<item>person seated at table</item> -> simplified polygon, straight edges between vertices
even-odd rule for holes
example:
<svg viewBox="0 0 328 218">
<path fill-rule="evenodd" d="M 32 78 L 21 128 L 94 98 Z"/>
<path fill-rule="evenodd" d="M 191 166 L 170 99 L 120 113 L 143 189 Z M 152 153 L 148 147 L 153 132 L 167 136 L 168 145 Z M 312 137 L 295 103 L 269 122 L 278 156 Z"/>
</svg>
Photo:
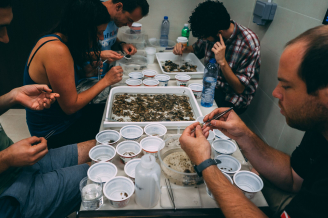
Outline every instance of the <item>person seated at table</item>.
<svg viewBox="0 0 328 218">
<path fill-rule="evenodd" d="M 104 39 L 103 33 L 110 21 L 110 16 L 107 11 L 105 6 L 98 0 L 71 0 L 67 5 L 60 21 L 56 28 L 49 34 L 39 39 L 29 55 L 24 72 L 24 84 L 48 84 L 55 92 L 60 94 L 61 98 L 51 108 L 40 111 L 33 111 L 26 107 L 26 117 L 29 130 L 32 136 L 43 137 L 54 131 L 53 135 L 48 140 L 48 147 L 52 148 L 93 139 L 99 130 L 100 120 L 96 120 L 90 119 L 91 115 L 82 110 L 91 100 L 107 87 L 118 82 L 122 79 L 123 71 L 120 66 L 113 67 L 106 75 L 91 88 L 80 93 L 76 91 L 77 82 L 81 77 L 85 76 L 85 72 L 77 71 L 78 66 L 82 66 L 87 59 L 92 63 L 94 57 L 85 51 L 93 52 L 96 56 L 99 62 L 100 50 L 98 43 L 98 39 Z"/>
<path fill-rule="evenodd" d="M 47 142 L 44 138 L 32 137 L 27 138 L 15 143 L 8 137 L 0 124 L 0 218 L 37 217 L 65 217 L 80 207 L 81 199 L 79 188 L 79 183 L 83 178 L 87 176 L 88 164 L 82 164 L 91 160 L 88 156 L 89 151 L 95 144 L 95 140 L 73 145 L 70 145 L 48 151 Z M 21 87 L 15 88 L 8 93 L 0 97 L 0 116 L 4 113 L 11 107 L 16 104 L 20 104 L 32 110 L 42 110 L 49 107 L 59 97 L 59 93 L 50 93 L 53 91 L 46 85 L 28 85 Z M 12 8 L 10 0 L 2 0 L 0 3 L 0 42 L 9 43 L 9 38 L 7 32 L 7 27 L 13 18 Z"/>
<path fill-rule="evenodd" d="M 193 36 L 198 38 L 197 42 L 184 48 L 181 43 L 176 44 L 173 51 L 174 54 L 179 55 L 192 52 L 200 59 L 204 58 L 204 64 L 206 65 L 210 59 L 215 58 L 218 65 L 219 70 L 215 92 L 215 101 L 218 107 L 233 107 L 236 113 L 241 114 L 245 111 L 252 100 L 258 87 L 260 68 L 260 42 L 257 36 L 254 32 L 230 19 L 230 16 L 223 4 L 218 1 L 209 1 L 209 0 L 199 4 L 195 9 L 189 19 L 190 27 Z"/>
<path fill-rule="evenodd" d="M 327 185 L 328 181 L 328 164 L 327 160 L 328 152 L 328 64 L 326 60 L 328 49 L 328 26 L 320 26 L 308 30 L 288 43 L 281 57 L 278 72 L 278 84 L 273 92 L 273 96 L 279 99 L 279 106 L 289 126 L 302 131 L 306 131 L 301 143 L 292 153 L 291 157 L 271 147 L 264 142 L 245 125 L 235 112 L 230 112 L 218 120 L 211 121 L 211 126 L 203 129 L 196 123 L 188 127 L 183 133 L 180 139 L 181 146 L 197 166 L 205 160 L 210 158 L 210 146 L 206 139 L 209 129 L 218 129 L 238 143 L 244 154 L 259 174 L 272 184 L 267 188 L 264 184 L 263 192 L 269 204 L 275 211 L 275 217 L 298 217 L 327 217 L 328 193 Z M 201 172 L 208 187 L 213 194 L 225 217 L 265 217 L 265 215 L 234 186 L 230 183 L 216 166 L 209 166 Z M 218 108 L 204 118 L 204 122 L 211 118 L 215 115 L 226 110 L 228 108 Z M 190 132 L 196 127 L 196 135 Z M 278 188 L 270 191 L 274 185 Z M 280 195 L 282 190 L 288 193 Z"/>
</svg>

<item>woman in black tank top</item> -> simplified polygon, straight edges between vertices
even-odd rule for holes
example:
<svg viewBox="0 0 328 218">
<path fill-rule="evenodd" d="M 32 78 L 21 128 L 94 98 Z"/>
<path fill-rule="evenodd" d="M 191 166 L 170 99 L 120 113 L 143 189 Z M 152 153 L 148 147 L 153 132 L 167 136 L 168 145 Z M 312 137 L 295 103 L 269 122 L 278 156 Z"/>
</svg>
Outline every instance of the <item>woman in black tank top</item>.
<svg viewBox="0 0 328 218">
<path fill-rule="evenodd" d="M 86 73 L 83 70 L 83 63 L 88 61 L 95 66 L 100 59 L 100 49 L 98 41 L 103 39 L 103 32 L 106 28 L 110 20 L 110 16 L 105 6 L 98 0 L 71 0 L 66 6 L 59 23 L 51 32 L 51 34 L 43 37 L 38 41 L 29 56 L 24 73 L 24 84 L 46 84 L 51 87 L 53 91 L 60 94 L 60 98 L 57 99 L 57 103 L 47 110 L 39 111 L 33 111 L 26 109 L 27 115 L 27 123 L 32 136 L 44 137 L 52 131 L 52 135 L 48 140 L 48 147 L 52 148 L 94 139 L 99 128 L 100 122 L 100 115 L 97 121 L 89 113 L 103 113 L 103 111 L 90 111 L 87 109 L 83 109 L 91 100 L 107 87 L 121 80 L 123 72 L 121 67 L 115 67 L 91 88 L 81 93 L 77 93 L 76 89 L 78 78 L 84 77 Z"/>
</svg>

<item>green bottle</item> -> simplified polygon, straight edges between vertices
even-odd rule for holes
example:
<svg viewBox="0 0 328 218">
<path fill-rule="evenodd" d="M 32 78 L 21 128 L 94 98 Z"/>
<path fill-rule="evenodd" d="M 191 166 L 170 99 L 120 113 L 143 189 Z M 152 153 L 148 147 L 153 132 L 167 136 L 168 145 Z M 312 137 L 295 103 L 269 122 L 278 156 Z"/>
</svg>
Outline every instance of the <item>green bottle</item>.
<svg viewBox="0 0 328 218">
<path fill-rule="evenodd" d="M 185 23 L 181 33 L 181 36 L 186 37 L 188 39 L 187 46 L 189 45 L 189 35 L 190 31 L 188 27 L 188 26 L 187 22 L 186 25 Z"/>
</svg>

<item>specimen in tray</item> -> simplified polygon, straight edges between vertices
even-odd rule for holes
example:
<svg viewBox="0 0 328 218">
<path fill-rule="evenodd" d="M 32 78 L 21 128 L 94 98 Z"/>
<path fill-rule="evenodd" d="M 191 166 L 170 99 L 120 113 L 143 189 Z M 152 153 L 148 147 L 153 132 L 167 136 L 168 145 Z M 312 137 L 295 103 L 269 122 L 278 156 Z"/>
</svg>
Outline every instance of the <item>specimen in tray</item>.
<svg viewBox="0 0 328 218">
<path fill-rule="evenodd" d="M 181 66 L 179 68 L 179 65 L 175 63 L 170 60 L 167 60 L 162 67 L 165 72 L 197 72 L 197 66 L 195 65 L 190 64 L 187 62 L 186 62 Z"/>
<path fill-rule="evenodd" d="M 173 94 L 128 94 L 117 94 L 114 98 L 112 109 L 112 119 L 116 120 L 120 122 L 134 122 L 157 121 L 194 121 L 195 119 L 190 105 L 188 96 L 180 96 Z"/>
</svg>

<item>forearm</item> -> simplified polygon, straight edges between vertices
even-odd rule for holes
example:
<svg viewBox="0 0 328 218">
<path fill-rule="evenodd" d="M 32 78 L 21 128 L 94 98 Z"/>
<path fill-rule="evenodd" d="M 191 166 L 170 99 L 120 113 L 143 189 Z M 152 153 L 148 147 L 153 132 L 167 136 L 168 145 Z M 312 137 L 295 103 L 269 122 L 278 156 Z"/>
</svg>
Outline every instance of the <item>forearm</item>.
<svg viewBox="0 0 328 218">
<path fill-rule="evenodd" d="M 2 151 L 0 151 L 0 174 L 7 170 L 10 166 L 9 167 L 8 160 L 9 156 L 8 155 L 7 149 L 6 149 Z"/>
<path fill-rule="evenodd" d="M 225 61 L 222 63 L 220 63 L 220 67 L 224 77 L 228 83 L 233 89 L 236 93 L 240 94 L 244 91 L 245 87 L 240 81 L 239 79 L 234 73 L 227 62 Z"/>
<path fill-rule="evenodd" d="M 258 209 L 252 202 L 248 200 L 242 192 L 236 187 L 231 184 L 220 171 L 215 165 L 214 165 L 207 168 L 203 171 L 203 177 L 205 180 L 206 184 L 212 193 L 215 199 L 222 211 L 225 217 L 229 218 L 230 217 L 236 218 L 241 217 L 266 217 L 261 210 Z"/>
<path fill-rule="evenodd" d="M 191 46 L 187 46 L 183 51 L 183 53 L 194 53 L 194 51 L 193 46 L 189 45 Z"/>
<path fill-rule="evenodd" d="M 11 108 L 11 107 L 15 105 L 16 103 L 14 92 L 15 89 L 12 90 L 8 93 L 2 96 L 0 96 L 0 115 L 1 115 Z"/>
<path fill-rule="evenodd" d="M 293 182 L 292 169 L 290 163 L 290 157 L 282 152 L 275 149 L 271 147 L 261 140 L 257 135 L 250 131 L 244 138 L 237 141 L 243 152 L 245 156 L 259 173 L 271 182 L 282 189 L 289 191 L 293 191 Z"/>
</svg>

